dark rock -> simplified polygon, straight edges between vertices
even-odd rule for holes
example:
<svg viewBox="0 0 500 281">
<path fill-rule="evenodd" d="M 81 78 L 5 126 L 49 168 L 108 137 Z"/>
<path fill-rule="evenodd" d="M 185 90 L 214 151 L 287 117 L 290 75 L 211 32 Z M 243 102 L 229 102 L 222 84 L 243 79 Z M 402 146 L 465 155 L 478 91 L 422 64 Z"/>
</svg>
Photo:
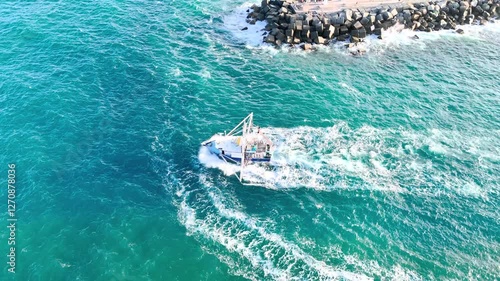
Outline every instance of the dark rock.
<svg viewBox="0 0 500 281">
<path fill-rule="evenodd" d="M 278 40 L 282 41 L 282 42 L 286 41 L 286 35 L 281 32 L 279 32 L 276 36 L 275 38 Z"/>
<path fill-rule="evenodd" d="M 458 29 L 454 31 L 459 34 L 464 34 L 464 31 L 462 29 Z"/>
<path fill-rule="evenodd" d="M 313 41 L 317 41 L 317 39 L 319 36 L 319 35 L 317 31 L 313 31 L 311 32 L 310 33 L 310 37 Z"/>
<path fill-rule="evenodd" d="M 362 41 L 360 38 L 353 36 L 351 38 L 351 42 L 356 43 L 358 43 Z"/>
<path fill-rule="evenodd" d="M 370 25 L 371 23 L 369 18 L 365 17 L 363 17 L 359 22 L 364 26 Z"/>
<path fill-rule="evenodd" d="M 272 35 L 268 35 L 265 40 L 266 43 L 275 43 L 275 37 Z"/>
<path fill-rule="evenodd" d="M 350 34 L 351 36 L 359 38 L 365 38 L 366 36 L 366 30 L 364 29 L 360 29 L 358 30 L 352 30 Z"/>
<path fill-rule="evenodd" d="M 353 28 L 358 29 L 362 29 L 363 27 L 363 25 L 358 21 L 356 21 L 353 26 Z"/>
<path fill-rule="evenodd" d="M 323 37 L 328 39 L 332 39 L 334 38 L 335 30 L 334 32 L 335 27 L 330 27 L 330 29 L 328 30 L 324 30 L 323 33 Z"/>
<path fill-rule="evenodd" d="M 336 24 L 341 25 L 345 24 L 346 19 L 344 19 L 346 18 L 342 16 L 337 18 L 336 18 L 334 22 Z"/>
<path fill-rule="evenodd" d="M 385 11 L 381 14 L 382 16 L 384 21 L 390 20 L 392 18 L 392 14 L 388 13 L 390 12 Z"/>
<path fill-rule="evenodd" d="M 474 8 L 473 9 L 473 13 L 475 13 L 477 15 L 481 15 L 484 11 L 481 6 L 477 5 L 479 6 L 477 6 Z"/>
<path fill-rule="evenodd" d="M 245 27 L 241 29 L 242 31 L 247 30 L 248 30 L 248 27 Z"/>
<path fill-rule="evenodd" d="M 349 9 L 348 9 L 344 11 L 345 13 L 345 19 L 349 21 L 353 20 L 352 19 L 353 11 Z"/>
<path fill-rule="evenodd" d="M 353 15 L 353 20 L 358 21 L 362 19 L 363 17 L 363 16 L 359 11 L 355 11 Z"/>
<path fill-rule="evenodd" d="M 319 23 L 315 25 L 315 29 L 318 33 L 322 33 L 323 31 L 323 27 L 322 23 Z"/>
<path fill-rule="evenodd" d="M 341 35 L 348 33 L 348 28 L 345 26 L 341 26 L 339 31 Z"/>
</svg>

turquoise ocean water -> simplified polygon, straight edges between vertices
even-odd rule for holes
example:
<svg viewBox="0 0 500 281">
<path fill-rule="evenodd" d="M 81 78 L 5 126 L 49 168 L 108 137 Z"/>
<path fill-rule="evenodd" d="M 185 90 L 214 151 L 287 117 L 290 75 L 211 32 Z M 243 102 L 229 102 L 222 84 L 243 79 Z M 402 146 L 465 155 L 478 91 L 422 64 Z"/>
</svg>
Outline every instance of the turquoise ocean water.
<svg viewBox="0 0 500 281">
<path fill-rule="evenodd" d="M 0 4 L 0 171 L 4 178 L 0 194 L 1 229 L 0 234 L 1 280 L 494 280 L 500 276 L 500 25 L 468 26 L 463 37 L 446 31 L 419 35 L 421 40 L 411 40 L 412 32 L 391 32 L 385 41 L 368 40 L 364 57 L 354 57 L 338 46 L 325 47 L 312 53 L 254 45 L 260 39 L 255 27 L 239 32 L 244 25 L 241 14 L 250 4 L 239 1 L 126 1 L 109 0 L 90 3 L 78 1 L 5 1 Z M 222 164 L 199 149 L 199 143 L 217 132 L 229 129 L 252 111 L 256 122 L 278 143 L 274 169 L 250 168 L 247 177 L 262 186 L 243 186 L 231 175 L 235 168 Z M 17 164 L 17 195 L 16 274 L 7 273 L 7 163 Z"/>
</svg>

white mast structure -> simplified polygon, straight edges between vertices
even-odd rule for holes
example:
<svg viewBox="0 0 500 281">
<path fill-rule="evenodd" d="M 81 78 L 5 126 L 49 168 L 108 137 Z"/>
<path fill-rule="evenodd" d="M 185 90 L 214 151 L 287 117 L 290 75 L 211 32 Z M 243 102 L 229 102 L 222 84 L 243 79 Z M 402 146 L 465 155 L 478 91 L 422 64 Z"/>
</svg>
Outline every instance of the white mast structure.
<svg viewBox="0 0 500 281">
<path fill-rule="evenodd" d="M 242 176 L 243 170 L 246 164 L 247 160 L 246 149 L 247 143 L 247 139 L 248 135 L 252 133 L 253 125 L 253 112 L 252 112 L 228 133 L 225 135 L 228 136 L 234 135 L 241 132 L 242 133 L 240 146 L 241 144 L 241 160 L 240 173 L 239 177 L 236 175 L 240 182 L 243 180 Z"/>
</svg>

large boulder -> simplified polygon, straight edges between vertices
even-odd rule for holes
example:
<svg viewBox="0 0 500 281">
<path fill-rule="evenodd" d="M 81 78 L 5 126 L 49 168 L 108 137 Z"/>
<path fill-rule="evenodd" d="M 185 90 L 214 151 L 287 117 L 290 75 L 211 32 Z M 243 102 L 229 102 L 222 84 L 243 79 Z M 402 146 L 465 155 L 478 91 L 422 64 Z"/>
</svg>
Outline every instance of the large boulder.
<svg viewBox="0 0 500 281">
<path fill-rule="evenodd" d="M 314 26 L 316 31 L 319 33 L 322 33 L 323 31 L 323 27 L 322 23 L 319 23 Z"/>
<path fill-rule="evenodd" d="M 319 36 L 318 32 L 317 31 L 313 31 L 311 32 L 310 33 L 310 38 L 316 43 L 318 43 L 317 40 Z"/>
<path fill-rule="evenodd" d="M 359 22 L 364 26 L 370 25 L 371 23 L 370 19 L 366 17 L 363 17 Z"/>
<path fill-rule="evenodd" d="M 303 22 L 298 20 L 295 24 L 296 24 L 295 29 L 298 31 L 302 31 L 303 26 Z"/>
<path fill-rule="evenodd" d="M 266 44 L 267 43 L 274 44 L 276 40 L 274 36 L 269 34 L 265 39 Z"/>
<path fill-rule="evenodd" d="M 364 29 L 361 29 L 357 30 L 352 30 L 350 34 L 351 34 L 351 36 L 359 38 L 365 38 L 366 36 L 366 30 Z"/>
<path fill-rule="evenodd" d="M 341 17 L 336 18 L 334 22 L 335 24 L 342 25 L 345 23 L 346 19 L 344 16 L 339 16 Z"/>
<path fill-rule="evenodd" d="M 345 15 L 345 19 L 350 21 L 352 20 L 353 12 L 352 10 L 348 9 L 344 11 Z"/>
<path fill-rule="evenodd" d="M 341 35 L 346 34 L 347 34 L 349 30 L 348 29 L 346 26 L 341 26 L 339 31 Z"/>
<path fill-rule="evenodd" d="M 330 30 L 324 30 L 322 36 L 325 38 L 329 39 L 333 39 L 334 38 L 335 30 L 335 26 L 334 28 L 333 26 L 328 29 Z"/>
<path fill-rule="evenodd" d="M 363 17 L 362 13 L 358 11 L 355 11 L 353 14 L 353 20 L 358 21 L 362 19 Z"/>
<path fill-rule="evenodd" d="M 360 23 L 362 22 L 357 21 L 353 24 L 353 28 L 357 30 L 364 28 L 362 27 L 364 26 Z"/>
<path fill-rule="evenodd" d="M 384 21 L 385 21 L 389 20 L 393 18 L 393 15 L 387 11 L 383 11 L 385 12 L 382 12 L 382 14 Z"/>
</svg>

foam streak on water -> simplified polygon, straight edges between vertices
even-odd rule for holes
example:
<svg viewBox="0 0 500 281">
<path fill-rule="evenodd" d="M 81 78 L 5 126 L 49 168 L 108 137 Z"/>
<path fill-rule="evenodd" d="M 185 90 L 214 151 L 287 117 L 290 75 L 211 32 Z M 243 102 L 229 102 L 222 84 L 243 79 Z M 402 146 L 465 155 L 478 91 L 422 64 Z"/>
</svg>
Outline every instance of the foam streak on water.
<svg viewBox="0 0 500 281">
<path fill-rule="evenodd" d="M 486 132 L 470 136 L 467 132 L 447 131 L 432 129 L 424 133 L 418 133 L 402 129 L 394 130 L 381 130 L 367 125 L 353 131 L 346 123 L 341 122 L 335 126 L 328 128 L 299 127 L 290 129 L 274 128 L 265 128 L 262 132 L 269 134 L 277 147 L 273 156 L 270 168 L 264 165 L 250 165 L 244 171 L 244 178 L 251 182 L 263 184 L 271 188 L 290 188 L 305 187 L 321 190 L 361 188 L 365 189 L 432 194 L 448 192 L 440 188 L 448 189 L 450 195 L 456 192 L 463 195 L 480 197 L 487 199 L 491 192 L 496 193 L 495 186 L 499 179 L 493 174 L 497 169 L 499 150 L 487 144 L 499 141 L 497 137 Z M 225 163 L 202 148 L 200 152 L 200 161 L 210 167 L 218 167 L 228 176 L 240 170 L 237 165 Z M 464 172 L 471 167 L 482 166 L 475 178 Z M 464 174 L 452 177 L 446 172 L 451 168 Z"/>
</svg>

